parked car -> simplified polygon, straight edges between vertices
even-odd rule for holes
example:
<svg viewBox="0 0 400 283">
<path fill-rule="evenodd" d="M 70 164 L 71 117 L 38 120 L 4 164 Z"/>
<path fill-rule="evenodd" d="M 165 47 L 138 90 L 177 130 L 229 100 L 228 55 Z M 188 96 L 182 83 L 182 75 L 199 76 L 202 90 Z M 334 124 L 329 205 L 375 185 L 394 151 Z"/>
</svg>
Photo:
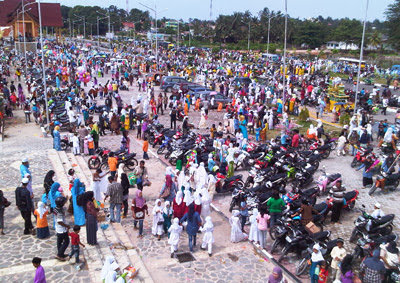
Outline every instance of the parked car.
<svg viewBox="0 0 400 283">
<path fill-rule="evenodd" d="M 204 100 L 206 100 L 210 102 L 210 107 L 211 109 L 215 109 L 218 108 L 218 103 L 222 103 L 224 108 L 227 104 L 228 104 L 232 103 L 232 99 L 227 97 L 224 95 L 218 92 L 214 91 L 203 91 L 195 93 L 194 97 L 194 101 L 195 100 L 200 97 L 201 100 L 200 105 L 201 107 L 202 105 Z M 214 97 L 215 99 L 215 103 L 213 104 L 211 104 L 212 98 Z"/>
<path fill-rule="evenodd" d="M 181 77 L 173 76 L 163 76 L 161 82 L 161 90 L 163 90 L 167 92 L 172 92 L 172 89 L 175 84 L 180 83 L 187 83 L 189 82 L 185 79 Z"/>
<path fill-rule="evenodd" d="M 200 87 L 200 85 L 195 83 L 178 83 L 174 85 L 172 89 L 172 94 L 170 98 L 171 99 L 175 96 L 176 96 L 178 100 L 180 97 L 180 90 L 183 95 L 186 95 L 192 87 L 194 88 L 196 87 Z"/>
<path fill-rule="evenodd" d="M 252 83 L 252 80 L 250 78 L 246 77 L 236 77 L 235 76 L 234 81 L 237 85 L 237 83 L 243 84 L 248 86 L 248 85 Z"/>
</svg>

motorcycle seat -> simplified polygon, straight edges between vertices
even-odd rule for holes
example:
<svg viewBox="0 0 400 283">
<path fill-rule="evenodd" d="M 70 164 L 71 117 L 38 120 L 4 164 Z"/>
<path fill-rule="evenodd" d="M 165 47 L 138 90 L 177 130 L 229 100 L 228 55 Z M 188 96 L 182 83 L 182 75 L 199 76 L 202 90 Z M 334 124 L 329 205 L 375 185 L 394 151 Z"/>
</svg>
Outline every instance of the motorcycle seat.
<svg viewBox="0 0 400 283">
<path fill-rule="evenodd" d="M 241 179 L 242 177 L 242 175 L 236 175 L 225 179 L 225 182 L 229 182 L 234 181 L 238 179 Z"/>
<path fill-rule="evenodd" d="M 127 154 L 126 153 L 125 158 L 128 159 L 132 158 L 136 156 L 136 153 L 129 153 L 131 154 Z"/>
<path fill-rule="evenodd" d="M 325 211 L 327 207 L 327 203 L 323 202 L 322 203 L 316 204 L 313 206 L 314 209 L 320 213 L 324 211 L 324 209 Z"/>
<path fill-rule="evenodd" d="M 116 155 L 120 155 L 120 154 L 125 152 L 125 150 L 118 150 L 113 152 L 115 156 Z"/>
<path fill-rule="evenodd" d="M 310 189 L 309 189 L 302 191 L 302 194 L 307 197 L 309 197 L 313 195 L 319 191 L 317 188 L 312 188 Z"/>
<path fill-rule="evenodd" d="M 325 144 L 321 146 L 317 149 L 320 150 L 326 150 L 330 148 L 332 146 L 329 144 Z"/>
<path fill-rule="evenodd" d="M 278 173 L 280 174 L 276 174 L 269 179 L 269 181 L 273 182 L 281 178 L 283 178 L 287 176 L 287 174 L 285 173 Z"/>
<path fill-rule="evenodd" d="M 262 154 L 260 151 L 259 153 L 251 154 L 250 153 L 250 158 L 255 159 L 260 158 L 258 157 L 262 156 Z"/>
<path fill-rule="evenodd" d="M 347 201 L 348 201 L 354 198 L 357 194 L 357 192 L 355 191 L 352 191 L 345 193 L 344 197 L 346 200 Z"/>
<path fill-rule="evenodd" d="M 386 215 L 374 221 L 376 226 L 379 226 L 384 224 L 393 220 L 395 216 L 394 214 L 389 214 L 387 215 Z"/>
<path fill-rule="evenodd" d="M 318 240 L 324 240 L 330 237 L 331 233 L 330 231 L 324 231 L 316 233 L 315 233 L 311 235 L 310 235 L 313 239 Z"/>
<path fill-rule="evenodd" d="M 336 180 L 341 177 L 341 174 L 339 173 L 334 173 L 336 174 L 332 174 L 328 175 L 328 179 L 331 183 L 332 182 Z"/>
</svg>

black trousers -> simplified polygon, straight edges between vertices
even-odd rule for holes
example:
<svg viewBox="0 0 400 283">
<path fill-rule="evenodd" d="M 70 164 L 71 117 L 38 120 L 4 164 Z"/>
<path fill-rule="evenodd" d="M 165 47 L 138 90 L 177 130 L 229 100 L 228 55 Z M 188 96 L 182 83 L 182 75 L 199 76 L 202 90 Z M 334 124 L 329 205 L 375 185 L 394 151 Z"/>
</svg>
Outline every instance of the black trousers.
<svg viewBox="0 0 400 283">
<path fill-rule="evenodd" d="M 128 210 L 128 200 L 123 200 L 123 204 L 124 208 L 123 215 L 126 216 L 127 216 Z"/>
<path fill-rule="evenodd" d="M 66 250 L 68 246 L 70 241 L 69 242 L 69 237 L 67 232 L 63 233 L 57 233 L 57 249 L 58 251 L 57 256 L 60 257 L 65 257 L 65 250 Z"/>
<path fill-rule="evenodd" d="M 339 222 L 340 220 L 341 212 L 343 204 L 344 203 L 333 203 L 331 219 L 331 222 Z"/>
<path fill-rule="evenodd" d="M 30 233 L 30 230 L 33 229 L 33 226 L 31 218 L 31 211 L 20 211 L 21 213 L 22 218 L 24 219 L 25 223 L 24 233 L 26 234 Z"/>
<path fill-rule="evenodd" d="M 176 129 L 176 120 L 171 120 L 171 127 L 170 127 L 172 130 L 172 127 L 175 131 Z M 174 124 L 174 128 L 173 126 Z"/>
<path fill-rule="evenodd" d="M 157 106 L 157 113 L 158 115 L 161 111 L 161 115 L 163 115 L 163 109 L 162 105 L 163 104 Z"/>
</svg>

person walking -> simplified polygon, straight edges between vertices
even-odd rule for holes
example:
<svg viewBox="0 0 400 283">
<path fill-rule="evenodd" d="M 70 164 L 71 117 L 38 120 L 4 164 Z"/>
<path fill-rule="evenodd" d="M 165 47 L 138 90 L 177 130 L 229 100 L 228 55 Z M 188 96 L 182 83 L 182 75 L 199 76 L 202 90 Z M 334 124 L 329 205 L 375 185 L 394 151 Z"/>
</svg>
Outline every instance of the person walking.
<svg viewBox="0 0 400 283">
<path fill-rule="evenodd" d="M 266 245 L 267 234 L 268 226 L 268 221 L 270 218 L 270 217 L 263 208 L 262 208 L 256 217 L 258 232 L 258 241 L 259 239 L 261 249 L 264 249 Z"/>
<path fill-rule="evenodd" d="M 145 216 L 145 212 L 148 216 L 149 215 L 147 206 L 146 201 L 142 195 L 142 191 L 138 189 L 136 192 L 136 196 L 135 197 L 132 201 L 132 209 L 134 221 L 134 229 L 137 229 L 137 224 L 139 224 L 139 233 L 138 237 L 143 239 L 143 224 Z"/>
<path fill-rule="evenodd" d="M 11 205 L 11 204 L 4 196 L 4 194 L 2 190 L 0 190 L 0 235 L 5 235 L 4 230 L 4 214 L 5 208 Z"/>
<path fill-rule="evenodd" d="M 70 228 L 70 226 L 66 224 L 65 219 L 65 210 L 64 206 L 67 201 L 66 197 L 60 196 L 62 197 L 59 197 L 55 200 L 56 206 L 54 210 L 54 213 L 56 217 L 56 223 L 55 228 L 56 226 L 57 242 L 57 252 L 56 259 L 60 260 L 61 261 L 65 261 L 67 257 L 66 253 L 65 255 L 65 250 L 66 250 L 69 244 L 69 240 L 68 231 Z"/>
<path fill-rule="evenodd" d="M 35 235 L 35 233 L 31 218 L 31 213 L 33 213 L 34 209 L 32 201 L 30 192 L 27 188 L 29 181 L 28 177 L 27 178 L 22 179 L 22 181 L 21 186 L 16 189 L 15 193 L 16 201 L 16 205 L 18 208 L 25 223 L 24 235 L 28 235 L 28 234 L 32 233 L 32 235 Z"/>
<path fill-rule="evenodd" d="M 109 186 L 108 184 L 106 195 L 105 193 L 104 203 L 109 196 L 110 198 L 110 222 L 116 222 L 120 223 L 121 221 L 121 208 L 123 201 L 123 188 L 120 183 L 116 182 L 115 183 L 114 177 L 110 176 L 108 178 L 109 182 Z M 116 209 L 116 216 L 114 213 L 114 209 Z"/>
<path fill-rule="evenodd" d="M 144 183 L 145 179 L 148 179 L 148 172 L 146 167 L 145 166 L 145 161 L 143 160 L 141 160 L 138 166 L 135 168 L 134 173 L 136 175 L 137 179 L 137 186 L 139 190 L 143 190 Z M 145 183 L 147 183 L 146 181 Z"/>
<path fill-rule="evenodd" d="M 192 253 L 195 250 L 193 249 L 196 245 L 196 236 L 198 232 L 199 227 L 203 226 L 202 225 L 202 224 L 199 213 L 195 211 L 194 203 L 189 204 L 189 208 L 188 212 L 184 215 L 180 221 L 180 223 L 187 221 L 187 225 L 186 229 L 188 236 L 189 244 L 189 248 Z"/>
<path fill-rule="evenodd" d="M 73 206 L 74 222 L 75 225 L 79 225 L 80 226 L 85 225 L 85 216 L 84 207 L 78 204 L 78 196 L 83 195 L 85 192 L 85 184 L 81 182 L 79 178 L 74 179 L 74 185 L 71 190 L 71 194 Z"/>
<path fill-rule="evenodd" d="M 127 218 L 128 208 L 129 190 L 130 186 L 129 180 L 126 173 L 121 173 L 120 178 L 121 185 L 123 188 L 123 205 L 124 207 L 123 214 L 122 218 Z"/>
<path fill-rule="evenodd" d="M 36 224 L 37 230 L 37 238 L 42 239 L 44 239 L 50 237 L 50 234 L 48 225 L 47 216 L 49 213 L 45 207 L 44 203 L 40 201 L 39 203 L 38 201 L 38 207 L 34 212 L 35 218 L 36 216 L 37 226 Z"/>
<path fill-rule="evenodd" d="M 176 124 L 177 116 L 177 112 L 176 107 L 173 107 L 171 111 L 170 110 L 171 127 L 169 128 L 176 130 Z"/>
<path fill-rule="evenodd" d="M 90 191 L 85 193 L 85 197 L 86 206 L 85 204 L 86 218 L 86 230 L 87 234 L 86 238 L 89 245 L 97 245 L 97 215 L 99 210 L 100 209 L 95 207 L 94 202 L 95 200 L 93 191 Z"/>
</svg>

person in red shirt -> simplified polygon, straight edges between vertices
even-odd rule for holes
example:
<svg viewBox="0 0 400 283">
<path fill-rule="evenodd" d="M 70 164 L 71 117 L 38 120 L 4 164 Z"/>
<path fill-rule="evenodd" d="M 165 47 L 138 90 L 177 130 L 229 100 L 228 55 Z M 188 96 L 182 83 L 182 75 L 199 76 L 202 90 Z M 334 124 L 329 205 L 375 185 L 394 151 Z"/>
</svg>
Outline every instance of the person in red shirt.
<svg viewBox="0 0 400 283">
<path fill-rule="evenodd" d="M 319 273 L 318 278 L 318 283 L 327 283 L 327 281 L 329 277 L 329 269 L 328 265 L 326 261 L 323 261 L 321 264 Z"/>
<path fill-rule="evenodd" d="M 73 228 L 73 232 L 69 233 L 69 235 L 71 239 L 71 253 L 69 254 L 69 258 L 70 260 L 75 253 L 75 259 L 76 259 L 75 263 L 79 263 L 79 255 L 80 249 L 79 245 L 82 245 L 80 246 L 85 247 L 85 245 L 80 242 L 80 238 L 79 234 L 80 230 L 81 229 L 79 225 L 75 225 Z"/>
<path fill-rule="evenodd" d="M 299 130 L 297 129 L 295 129 L 293 130 L 294 134 L 292 138 L 292 147 L 294 148 L 298 148 L 299 144 L 300 135 L 299 134 Z"/>
</svg>

